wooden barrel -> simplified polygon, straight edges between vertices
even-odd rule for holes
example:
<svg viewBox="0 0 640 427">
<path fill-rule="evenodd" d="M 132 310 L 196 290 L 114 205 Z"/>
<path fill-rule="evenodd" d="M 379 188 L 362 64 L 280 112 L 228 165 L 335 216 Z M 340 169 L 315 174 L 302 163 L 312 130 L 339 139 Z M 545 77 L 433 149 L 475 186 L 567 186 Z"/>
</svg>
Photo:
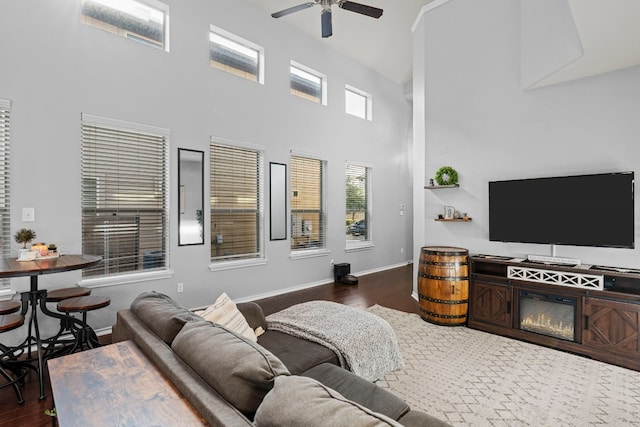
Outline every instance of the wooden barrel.
<svg viewBox="0 0 640 427">
<path fill-rule="evenodd" d="M 418 288 L 421 317 L 425 320 L 438 325 L 455 326 L 465 325 L 467 320 L 469 284 L 468 250 L 461 248 L 441 246 L 435 247 L 422 247 L 419 264 L 418 281 Z"/>
</svg>

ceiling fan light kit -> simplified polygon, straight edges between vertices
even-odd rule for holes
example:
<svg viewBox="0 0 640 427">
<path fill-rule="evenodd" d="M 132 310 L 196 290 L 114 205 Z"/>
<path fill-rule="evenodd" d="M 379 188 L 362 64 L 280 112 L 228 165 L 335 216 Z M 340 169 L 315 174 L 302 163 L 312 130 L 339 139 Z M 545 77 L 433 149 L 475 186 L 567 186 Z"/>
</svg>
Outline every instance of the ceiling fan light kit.
<svg viewBox="0 0 640 427">
<path fill-rule="evenodd" d="M 322 7 L 321 19 L 322 37 L 325 38 L 332 36 L 332 5 L 336 4 L 342 9 L 360 14 L 374 18 L 380 18 L 384 11 L 381 9 L 366 5 L 345 0 L 316 0 L 313 2 L 309 2 L 288 8 L 271 14 L 272 18 L 278 18 L 306 9 L 316 5 L 321 5 Z"/>
</svg>

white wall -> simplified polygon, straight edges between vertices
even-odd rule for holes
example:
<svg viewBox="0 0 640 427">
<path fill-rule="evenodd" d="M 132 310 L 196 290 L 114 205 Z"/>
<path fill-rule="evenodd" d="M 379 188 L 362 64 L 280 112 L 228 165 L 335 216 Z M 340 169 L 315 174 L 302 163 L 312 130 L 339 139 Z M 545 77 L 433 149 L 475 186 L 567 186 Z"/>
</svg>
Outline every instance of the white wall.
<svg viewBox="0 0 640 427">
<path fill-rule="evenodd" d="M 520 88 L 521 28 L 520 2 L 511 0 L 452 0 L 424 14 L 415 31 L 414 49 L 424 49 L 424 72 L 414 75 L 414 85 L 424 85 L 426 104 L 422 118 L 426 136 L 425 157 L 415 159 L 425 164 L 425 184 L 442 165 L 452 165 L 460 174 L 460 189 L 425 190 L 424 203 L 414 200 L 414 222 L 424 222 L 424 235 L 415 237 L 415 245 L 448 245 L 468 248 L 471 253 L 486 253 L 518 257 L 533 254 L 550 255 L 550 245 L 540 245 L 490 242 L 488 226 L 488 181 L 505 179 L 622 171 L 633 171 L 640 175 L 640 119 L 640 66 L 529 91 Z M 578 258 L 587 263 L 640 268 L 640 197 L 636 195 L 636 250 L 557 246 L 557 256 Z M 432 221 L 445 205 L 452 205 L 473 218 L 471 223 L 445 223 Z"/>
<path fill-rule="evenodd" d="M 80 169 L 80 116 L 81 112 L 171 129 L 171 230 L 170 263 L 174 274 L 170 279 L 94 289 L 95 293 L 111 296 L 113 304 L 92 320 L 97 328 L 111 326 L 117 310 L 128 306 L 138 293 L 152 289 L 169 294 L 190 308 L 207 304 L 225 290 L 232 298 L 248 298 L 297 287 L 333 281 L 330 259 L 351 263 L 353 273 L 373 271 L 407 263 L 412 245 L 412 206 L 410 154 L 411 106 L 404 97 L 402 87 L 291 29 L 285 22 L 277 20 L 239 0 L 168 0 L 171 16 L 171 52 L 166 53 L 80 23 L 80 0 L 6 0 L 0 3 L 0 98 L 12 100 L 11 159 L 11 190 L 12 232 L 22 227 L 35 228 L 39 241 L 54 242 L 66 253 L 81 252 Z M 266 164 L 271 161 L 288 163 L 290 149 L 318 154 L 329 160 L 329 204 L 328 256 L 294 261 L 289 258 L 289 241 L 266 242 L 267 265 L 221 272 L 209 272 L 209 245 L 177 247 L 177 147 L 207 151 L 211 135 L 266 146 Z M 373 166 L 373 234 L 375 249 L 345 254 L 344 190 L 345 180 L 344 163 L 349 159 Z M 262 86 L 212 68 L 208 65 L 208 31 L 211 23 L 266 47 L 266 84 Z M 289 95 L 288 69 L 291 58 L 328 75 L 328 107 L 318 105 Z M 344 87 L 346 83 L 373 94 L 374 122 L 366 121 L 344 114 Z M 81 278 L 79 272 L 41 276 L 41 287 L 69 286 Z M 21 223 L 21 207 L 36 207 L 36 223 Z M 28 278 L 13 279 L 12 286 L 19 291 L 28 289 Z M 176 283 L 184 282 L 184 293 L 176 294 Z M 405 203 L 407 215 L 399 216 L 399 205 Z M 210 241 L 210 231 L 207 225 L 205 239 Z M 208 193 L 208 179 L 205 183 L 205 201 Z"/>
</svg>

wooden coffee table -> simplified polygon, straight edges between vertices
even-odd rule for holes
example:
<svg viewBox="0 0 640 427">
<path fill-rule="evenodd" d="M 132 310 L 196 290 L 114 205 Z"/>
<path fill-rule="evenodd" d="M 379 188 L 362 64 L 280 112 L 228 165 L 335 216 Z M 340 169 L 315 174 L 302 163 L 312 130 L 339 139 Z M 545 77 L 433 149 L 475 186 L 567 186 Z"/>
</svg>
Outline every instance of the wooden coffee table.
<svg viewBox="0 0 640 427">
<path fill-rule="evenodd" d="M 79 426 L 85 427 L 94 426 L 203 426 L 209 425 L 172 384 L 141 351 L 132 341 L 125 341 L 49 360 L 48 364 L 59 427 Z"/>
</svg>

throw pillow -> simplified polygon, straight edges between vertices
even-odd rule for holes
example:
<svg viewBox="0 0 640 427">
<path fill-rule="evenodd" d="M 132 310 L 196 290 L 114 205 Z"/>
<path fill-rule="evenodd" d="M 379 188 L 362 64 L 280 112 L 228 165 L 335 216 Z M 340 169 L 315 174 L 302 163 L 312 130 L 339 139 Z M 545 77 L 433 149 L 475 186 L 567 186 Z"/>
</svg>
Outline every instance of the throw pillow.
<svg viewBox="0 0 640 427">
<path fill-rule="evenodd" d="M 196 321 L 187 323 L 174 340 L 172 346 L 173 351 L 228 402 L 249 417 L 253 415 L 267 393 L 272 388 L 274 378 L 280 375 L 289 375 L 289 371 L 278 358 L 258 344 L 232 332 L 223 326 L 204 321 Z"/>
<path fill-rule="evenodd" d="M 166 343 L 170 345 L 177 334 L 187 322 L 200 318 L 186 308 L 180 305 L 169 296 L 153 291 L 140 294 L 132 303 L 130 307 L 132 312 L 155 334 Z"/>
<path fill-rule="evenodd" d="M 285 427 L 303 426 L 307 427 L 338 426 L 361 427 L 401 427 L 402 425 L 384 415 L 372 411 L 356 403 L 345 398 L 336 391 L 311 378 L 299 376 L 281 376 L 276 378 L 273 389 L 266 395 L 255 416 L 255 427 Z"/>
<path fill-rule="evenodd" d="M 222 293 L 213 304 L 203 311 L 197 311 L 196 314 L 211 322 L 220 324 L 237 333 L 244 336 L 252 341 L 257 342 L 257 337 L 255 333 L 251 328 L 242 314 L 237 308 L 236 304 L 230 299 L 226 293 Z"/>
</svg>

